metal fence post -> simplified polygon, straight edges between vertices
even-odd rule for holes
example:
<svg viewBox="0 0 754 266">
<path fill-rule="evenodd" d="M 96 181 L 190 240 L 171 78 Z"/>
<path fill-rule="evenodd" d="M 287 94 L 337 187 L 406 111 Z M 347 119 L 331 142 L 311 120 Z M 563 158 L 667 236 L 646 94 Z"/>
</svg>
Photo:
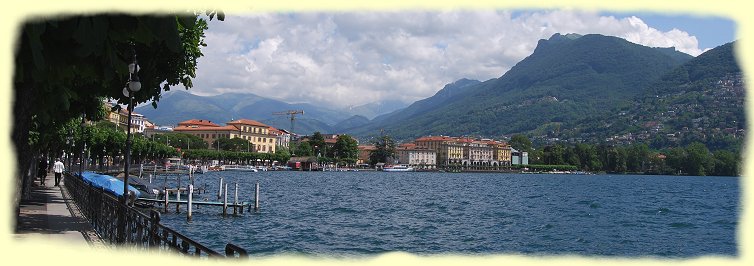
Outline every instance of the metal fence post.
<svg viewBox="0 0 754 266">
<path fill-rule="evenodd" d="M 160 222 L 160 213 L 154 210 L 151 210 L 150 213 L 150 237 L 149 235 L 150 241 L 150 246 L 159 246 L 160 241 L 160 237 L 158 233 L 158 226 Z"/>
</svg>

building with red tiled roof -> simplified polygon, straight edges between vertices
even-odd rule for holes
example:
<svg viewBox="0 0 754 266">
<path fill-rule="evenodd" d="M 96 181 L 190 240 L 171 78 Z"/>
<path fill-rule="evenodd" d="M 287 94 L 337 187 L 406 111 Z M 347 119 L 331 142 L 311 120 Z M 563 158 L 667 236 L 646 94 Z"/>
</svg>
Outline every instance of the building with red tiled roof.
<svg viewBox="0 0 754 266">
<path fill-rule="evenodd" d="M 247 126 L 251 126 L 259 128 L 259 130 L 263 129 L 267 129 L 271 128 L 270 126 L 254 120 L 246 119 L 240 119 L 232 121 L 226 123 L 226 124 L 231 125 L 237 125 L 242 126 L 240 125 Z"/>
<path fill-rule="evenodd" d="M 291 133 L 283 129 L 278 129 L 273 127 L 269 127 L 268 129 L 271 135 L 277 136 L 276 137 L 276 143 L 278 147 L 282 147 L 289 148 L 291 139 Z"/>
<path fill-rule="evenodd" d="M 190 119 L 192 120 L 183 121 L 178 123 L 178 127 L 220 127 L 220 126 L 208 120 L 196 119 Z"/>
<path fill-rule="evenodd" d="M 419 138 L 414 141 L 417 147 L 430 149 L 435 151 L 437 158 L 436 163 L 442 165 L 451 165 L 455 164 L 466 165 L 493 166 L 510 165 L 511 159 L 511 152 L 510 147 L 507 143 L 488 139 L 477 139 L 469 137 L 431 136 L 425 136 Z"/>
<path fill-rule="evenodd" d="M 224 126 L 220 126 L 207 120 L 193 119 L 178 123 L 179 126 L 173 129 L 174 132 L 179 132 L 197 136 L 201 138 L 211 146 L 218 138 L 239 138 L 248 141 L 250 145 L 250 150 L 262 153 L 274 153 L 276 148 L 276 136 L 269 132 L 270 127 L 262 123 L 253 120 L 245 119 L 236 120 L 229 122 Z"/>
<path fill-rule="evenodd" d="M 359 145 L 357 146 L 359 151 L 358 155 L 357 164 L 364 164 L 370 162 L 369 158 L 372 151 L 376 150 L 376 147 L 373 145 Z"/>
<path fill-rule="evenodd" d="M 401 164 L 408 165 L 414 168 L 423 169 L 431 169 L 436 167 L 437 154 L 436 150 L 418 146 L 417 144 L 413 143 L 402 143 L 396 148 L 396 152 L 398 157 L 398 163 Z"/>
</svg>

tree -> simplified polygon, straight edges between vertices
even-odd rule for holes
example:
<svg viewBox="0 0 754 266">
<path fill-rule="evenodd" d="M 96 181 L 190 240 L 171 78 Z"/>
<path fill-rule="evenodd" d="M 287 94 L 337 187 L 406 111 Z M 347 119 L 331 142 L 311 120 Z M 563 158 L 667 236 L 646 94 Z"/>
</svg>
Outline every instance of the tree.
<svg viewBox="0 0 754 266">
<path fill-rule="evenodd" d="M 296 156 L 311 156 L 313 155 L 313 151 L 311 146 L 310 146 L 309 142 L 300 142 L 296 147 L 296 153 L 295 151 Z"/>
<path fill-rule="evenodd" d="M 522 134 L 517 134 L 512 136 L 510 141 L 509 143 L 511 146 L 513 148 L 520 151 L 524 151 L 528 152 L 531 150 L 532 144 L 528 137 Z"/>
<path fill-rule="evenodd" d="M 241 151 L 246 152 L 247 150 L 254 151 L 253 145 L 249 148 L 250 143 L 246 140 L 236 137 L 232 139 L 226 138 L 218 138 L 212 143 L 212 147 L 219 147 L 220 150 L 225 151 L 230 151 L 239 152 Z"/>
<path fill-rule="evenodd" d="M 738 160 L 737 156 L 733 153 L 729 151 L 723 150 L 715 151 L 713 155 L 715 161 L 713 174 L 720 176 L 738 176 Z"/>
<path fill-rule="evenodd" d="M 649 161 L 649 147 L 645 144 L 635 144 L 627 147 L 627 155 L 626 162 L 627 170 L 631 172 L 643 172 L 645 171 Z"/>
<path fill-rule="evenodd" d="M 373 143 L 376 149 L 370 152 L 370 164 L 375 165 L 373 164 L 380 163 L 388 163 L 390 158 L 394 158 L 396 153 L 395 143 L 390 136 L 384 135 L 378 139 Z"/>
<path fill-rule="evenodd" d="M 309 140 L 309 144 L 313 149 L 314 154 L 320 156 L 327 156 L 327 152 L 326 145 L 324 138 L 320 132 L 314 132 L 310 139 Z"/>
<path fill-rule="evenodd" d="M 339 160 L 348 162 L 348 163 L 352 164 L 356 162 L 358 157 L 358 144 L 355 139 L 348 135 L 339 135 L 335 144 L 334 148 L 335 158 Z"/>
<path fill-rule="evenodd" d="M 544 155 L 543 153 L 545 165 L 546 164 L 551 165 L 563 165 L 565 164 L 564 157 L 564 147 L 560 144 L 555 144 L 557 145 L 548 146 L 544 148 Z"/>
<path fill-rule="evenodd" d="M 686 149 L 687 157 L 684 163 L 685 168 L 689 175 L 696 175 L 703 176 L 710 173 L 714 170 L 714 162 L 707 147 L 703 143 L 695 142 L 688 145 Z"/>
<path fill-rule="evenodd" d="M 274 155 L 274 160 L 278 161 L 284 165 L 291 157 L 291 155 L 288 148 L 281 146 L 277 146 Z"/>
<path fill-rule="evenodd" d="M 181 84 L 187 88 L 192 87 L 191 78 L 195 77 L 196 60 L 202 55 L 199 47 L 205 45 L 203 39 L 207 24 L 195 14 L 149 16 L 113 15 L 103 15 L 66 17 L 44 21 L 29 21 L 22 26 L 15 56 L 13 123 L 12 138 L 17 156 L 17 185 L 20 189 L 15 198 L 17 200 L 27 195 L 30 176 L 25 174 L 32 165 L 32 156 L 40 147 L 29 144 L 29 137 L 38 134 L 43 135 L 54 131 L 67 121 L 81 116 L 94 117 L 100 111 L 101 97 L 117 99 L 121 103 L 128 103 L 128 98 L 122 95 L 122 91 L 128 75 L 128 66 L 137 56 L 140 69 L 139 76 L 142 88 L 134 97 L 135 104 L 152 100 L 155 107 L 160 98 L 162 90 L 169 90 L 171 86 Z M 210 19 L 216 14 L 221 21 L 224 14 L 213 13 Z"/>
<path fill-rule="evenodd" d="M 666 165 L 672 169 L 675 174 L 679 171 L 685 171 L 685 162 L 688 156 L 687 155 L 686 150 L 680 147 L 669 149 L 666 156 Z"/>
</svg>

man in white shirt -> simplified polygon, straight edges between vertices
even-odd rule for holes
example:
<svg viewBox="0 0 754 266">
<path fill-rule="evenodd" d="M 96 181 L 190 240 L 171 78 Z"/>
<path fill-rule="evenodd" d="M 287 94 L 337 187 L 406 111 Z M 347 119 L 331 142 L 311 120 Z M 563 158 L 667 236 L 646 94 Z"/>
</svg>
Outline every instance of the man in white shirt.
<svg viewBox="0 0 754 266">
<path fill-rule="evenodd" d="M 64 164 L 59 160 L 61 159 L 57 158 L 53 166 L 53 170 L 55 175 L 55 186 L 59 186 L 59 182 L 60 182 L 62 178 L 62 174 L 64 170 Z"/>
</svg>

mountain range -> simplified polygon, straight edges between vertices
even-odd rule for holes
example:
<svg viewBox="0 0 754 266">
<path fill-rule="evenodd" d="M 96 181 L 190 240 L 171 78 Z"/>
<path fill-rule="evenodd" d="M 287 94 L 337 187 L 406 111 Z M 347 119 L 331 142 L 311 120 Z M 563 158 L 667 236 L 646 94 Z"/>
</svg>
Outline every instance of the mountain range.
<svg viewBox="0 0 754 266">
<path fill-rule="evenodd" d="M 140 106 L 135 108 L 135 112 L 142 114 L 151 121 L 159 125 L 175 125 L 179 122 L 191 119 L 202 119 L 212 121 L 221 125 L 226 122 L 240 118 L 254 119 L 274 127 L 290 130 L 291 125 L 289 115 L 276 115 L 272 113 L 293 110 L 304 110 L 304 114 L 295 116 L 295 132 L 302 134 L 310 134 L 315 131 L 324 132 L 338 132 L 342 129 L 357 126 L 369 121 L 366 115 L 372 117 L 407 106 L 401 101 L 384 101 L 353 107 L 346 110 L 333 110 L 306 103 L 293 104 L 260 96 L 250 93 L 229 93 L 211 96 L 201 96 L 180 90 L 164 93 L 156 109 L 149 105 Z"/>
<path fill-rule="evenodd" d="M 434 95 L 401 108 L 401 103 L 387 102 L 369 104 L 342 110 L 331 110 L 307 104 L 291 104 L 250 94 L 231 94 L 203 97 L 181 92 L 168 93 L 159 103 L 159 110 L 136 109 L 157 123 L 175 123 L 179 121 L 194 118 L 225 122 L 233 118 L 250 118 L 281 128 L 290 128 L 290 120 L 284 116 L 273 116 L 271 112 L 299 109 L 305 110 L 305 116 L 297 116 L 296 133 L 307 134 L 316 131 L 332 133 L 347 133 L 365 139 L 382 134 L 388 134 L 399 140 L 408 140 L 425 135 L 477 136 L 499 138 L 522 132 L 537 139 L 560 139 L 600 141 L 617 136 L 646 134 L 647 127 L 634 125 L 642 122 L 648 125 L 663 124 L 667 130 L 683 123 L 668 121 L 667 109 L 653 109 L 651 99 L 665 99 L 664 108 L 686 108 L 676 104 L 687 91 L 696 91 L 707 104 L 726 105 L 723 119 L 706 119 L 716 123 L 715 128 L 727 130 L 744 128 L 742 94 L 717 93 L 713 82 L 736 82 L 734 77 L 740 71 L 733 55 L 732 43 L 706 52 L 696 58 L 669 48 L 653 48 L 640 45 L 615 37 L 599 35 L 556 34 L 548 39 L 539 41 L 533 53 L 518 63 L 500 77 L 484 81 L 461 79 L 446 85 Z M 693 113 L 682 121 L 692 123 L 694 119 L 701 119 L 705 114 Z M 742 98 L 732 105 L 715 97 Z"/>
</svg>

